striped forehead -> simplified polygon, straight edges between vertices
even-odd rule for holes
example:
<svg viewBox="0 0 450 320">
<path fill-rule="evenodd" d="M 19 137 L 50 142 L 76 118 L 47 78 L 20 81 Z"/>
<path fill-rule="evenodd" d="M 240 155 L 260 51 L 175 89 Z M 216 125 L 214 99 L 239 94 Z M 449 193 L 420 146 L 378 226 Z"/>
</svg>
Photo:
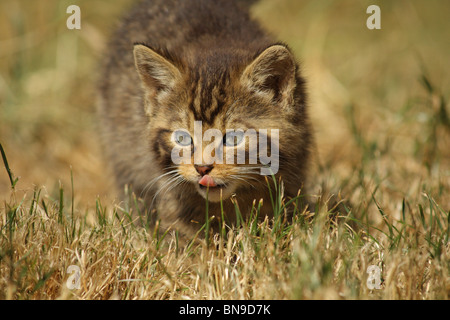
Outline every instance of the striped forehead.
<svg viewBox="0 0 450 320">
<path fill-rule="evenodd" d="M 201 72 L 201 70 L 192 74 L 188 105 L 189 109 L 193 114 L 195 120 L 204 122 L 209 125 L 214 124 L 218 115 L 226 111 L 225 109 L 228 104 L 227 97 L 227 86 L 229 86 L 229 76 L 227 70 L 219 70 L 223 72 L 212 72 L 215 70 L 210 70 Z"/>
</svg>

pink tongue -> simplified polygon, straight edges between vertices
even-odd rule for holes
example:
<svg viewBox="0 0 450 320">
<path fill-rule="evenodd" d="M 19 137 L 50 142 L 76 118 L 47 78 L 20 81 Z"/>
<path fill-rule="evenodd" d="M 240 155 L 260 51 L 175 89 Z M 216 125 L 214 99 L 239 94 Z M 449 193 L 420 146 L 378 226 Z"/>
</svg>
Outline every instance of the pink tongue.
<svg viewBox="0 0 450 320">
<path fill-rule="evenodd" d="M 215 187 L 217 186 L 212 177 L 208 175 L 204 175 L 199 181 L 199 184 L 204 186 L 207 187 Z"/>
</svg>

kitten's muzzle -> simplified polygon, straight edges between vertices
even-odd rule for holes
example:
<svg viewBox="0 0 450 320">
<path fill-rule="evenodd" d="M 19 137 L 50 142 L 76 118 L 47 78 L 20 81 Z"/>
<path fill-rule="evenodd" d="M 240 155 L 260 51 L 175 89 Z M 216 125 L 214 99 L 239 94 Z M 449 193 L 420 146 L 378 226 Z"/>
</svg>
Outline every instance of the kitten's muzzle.
<svg viewBox="0 0 450 320">
<path fill-rule="evenodd" d="M 200 175 L 201 176 L 198 182 L 201 189 L 208 188 L 215 188 L 220 187 L 218 188 L 222 188 L 225 186 L 222 184 L 217 184 L 213 177 L 209 174 L 215 166 L 211 165 L 203 165 L 205 166 L 194 165 L 194 166 L 196 170 Z"/>
</svg>

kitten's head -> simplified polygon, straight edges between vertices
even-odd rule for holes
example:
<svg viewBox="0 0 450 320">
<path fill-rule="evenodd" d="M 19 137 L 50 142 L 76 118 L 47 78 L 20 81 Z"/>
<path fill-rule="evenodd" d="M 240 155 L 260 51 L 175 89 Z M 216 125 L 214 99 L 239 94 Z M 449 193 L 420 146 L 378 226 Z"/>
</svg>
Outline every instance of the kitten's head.
<svg viewBox="0 0 450 320">
<path fill-rule="evenodd" d="M 145 92 L 145 111 L 149 120 L 149 144 L 161 170 L 161 188 L 183 187 L 194 188 L 203 196 L 212 201 L 228 198 L 240 189 L 265 187 L 264 175 L 275 174 L 284 167 L 290 167 L 283 162 L 294 154 L 292 150 L 301 138 L 302 130 L 297 123 L 303 109 L 303 97 L 298 97 L 300 81 L 297 75 L 297 66 L 291 52 L 283 45 L 276 44 L 260 50 L 253 56 L 241 51 L 225 49 L 186 51 L 181 59 L 166 52 L 158 52 L 144 45 L 136 44 L 134 50 L 135 63 Z"/>
</svg>

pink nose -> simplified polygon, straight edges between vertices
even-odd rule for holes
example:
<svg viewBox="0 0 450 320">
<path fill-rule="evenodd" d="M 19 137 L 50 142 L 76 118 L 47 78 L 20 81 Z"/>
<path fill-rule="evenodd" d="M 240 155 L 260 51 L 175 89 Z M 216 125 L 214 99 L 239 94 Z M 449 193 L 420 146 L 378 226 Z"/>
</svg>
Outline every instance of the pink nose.
<svg viewBox="0 0 450 320">
<path fill-rule="evenodd" d="M 195 168 L 198 173 L 202 176 L 203 176 L 209 173 L 213 168 L 214 167 L 210 165 L 204 166 L 202 166 L 194 165 Z"/>
</svg>

